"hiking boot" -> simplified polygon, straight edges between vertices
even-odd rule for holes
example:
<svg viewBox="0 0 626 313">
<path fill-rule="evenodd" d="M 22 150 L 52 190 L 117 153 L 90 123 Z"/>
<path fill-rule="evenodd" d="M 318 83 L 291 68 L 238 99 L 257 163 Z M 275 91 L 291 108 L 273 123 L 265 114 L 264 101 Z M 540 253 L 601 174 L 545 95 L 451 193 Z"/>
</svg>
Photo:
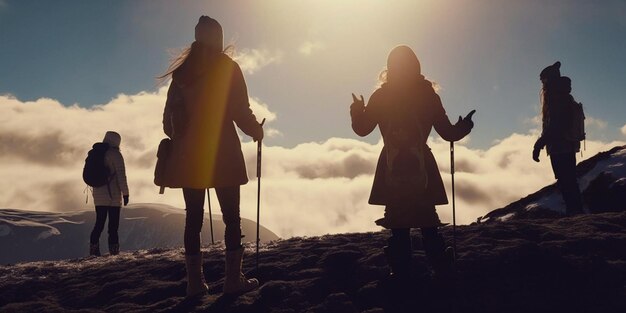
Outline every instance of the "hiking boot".
<svg viewBox="0 0 626 313">
<path fill-rule="evenodd" d="M 89 250 L 89 255 L 92 256 L 101 256 L 100 250 L 99 247 L 99 243 L 93 244 L 90 243 Z"/>
<path fill-rule="evenodd" d="M 441 279 L 446 280 L 451 279 L 454 275 L 455 271 L 454 267 L 455 261 L 455 250 L 451 247 L 447 247 L 439 257 L 431 262 L 431 266 L 433 270 L 433 277 L 436 279 Z"/>
<path fill-rule="evenodd" d="M 242 262 L 244 250 L 243 246 L 240 246 L 237 250 L 226 250 L 225 271 L 225 276 L 223 290 L 223 294 L 241 294 L 256 289 L 259 285 L 258 279 L 253 278 L 248 280 L 242 272 Z"/>
<path fill-rule="evenodd" d="M 200 254 L 198 255 L 185 255 L 185 260 L 187 276 L 187 282 L 186 295 L 189 299 L 191 297 L 202 296 L 208 292 L 208 286 L 205 284 L 204 279 L 202 267 L 202 255 Z"/>
<path fill-rule="evenodd" d="M 119 253 L 119 244 L 109 244 L 109 251 L 110 255 L 118 255 Z"/>
<path fill-rule="evenodd" d="M 384 247 L 384 251 L 390 270 L 390 278 L 396 281 L 409 280 L 411 273 L 411 261 L 412 249 L 410 236 L 407 229 L 406 235 L 393 234 L 387 241 L 389 246 Z"/>
</svg>

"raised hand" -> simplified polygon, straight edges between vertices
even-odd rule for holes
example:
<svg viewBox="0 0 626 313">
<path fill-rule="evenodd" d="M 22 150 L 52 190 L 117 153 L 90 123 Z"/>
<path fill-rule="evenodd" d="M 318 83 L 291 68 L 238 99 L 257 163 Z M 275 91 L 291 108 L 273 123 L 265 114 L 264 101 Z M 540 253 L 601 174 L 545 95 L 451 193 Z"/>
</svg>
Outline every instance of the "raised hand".
<svg viewBox="0 0 626 313">
<path fill-rule="evenodd" d="M 364 95 L 360 95 L 360 99 L 359 100 L 353 92 L 352 94 L 353 102 L 350 107 L 350 110 L 353 111 L 358 111 L 362 112 L 364 110 L 365 106 L 365 102 L 363 96 Z"/>
<path fill-rule="evenodd" d="M 471 129 L 474 125 L 474 124 L 472 120 L 472 116 L 475 114 L 476 110 L 471 110 L 464 118 L 460 116 L 457 122 L 457 124 L 458 124 L 462 122 L 468 124 L 470 127 Z"/>
<path fill-rule="evenodd" d="M 464 119 L 464 120 L 473 121 L 471 120 L 473 115 L 475 114 L 476 110 L 473 110 L 469 112 Z"/>
</svg>

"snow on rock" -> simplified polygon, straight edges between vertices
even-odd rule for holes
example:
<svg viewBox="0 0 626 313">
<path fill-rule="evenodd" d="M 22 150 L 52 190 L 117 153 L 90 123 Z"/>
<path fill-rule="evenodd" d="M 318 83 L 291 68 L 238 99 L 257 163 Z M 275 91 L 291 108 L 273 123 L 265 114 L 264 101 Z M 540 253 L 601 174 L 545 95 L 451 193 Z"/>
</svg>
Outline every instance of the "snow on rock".
<svg viewBox="0 0 626 313">
<path fill-rule="evenodd" d="M 582 193 L 584 209 L 587 213 L 610 212 L 626 211 L 626 146 L 619 146 L 599 154 L 579 163 L 576 168 L 579 187 Z M 562 216 L 565 212 L 565 205 L 555 183 L 504 207 L 493 211 L 478 219 L 479 223 L 503 221 L 509 221 L 515 219 L 540 218 Z"/>
</svg>

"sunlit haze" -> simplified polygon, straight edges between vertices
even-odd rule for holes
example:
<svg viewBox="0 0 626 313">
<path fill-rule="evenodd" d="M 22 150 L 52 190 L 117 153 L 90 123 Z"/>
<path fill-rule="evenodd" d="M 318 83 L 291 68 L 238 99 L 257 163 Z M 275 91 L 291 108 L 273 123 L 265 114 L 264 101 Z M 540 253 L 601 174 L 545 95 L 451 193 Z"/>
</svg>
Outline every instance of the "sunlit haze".
<svg viewBox="0 0 626 313">
<path fill-rule="evenodd" d="M 419 58 L 423 74 L 438 85 L 438 92 L 452 122 L 476 108 L 475 126 L 470 136 L 457 144 L 456 159 L 457 222 L 466 223 L 554 182 L 547 156 L 538 164 L 531 160 L 531 150 L 539 130 L 539 72 L 546 66 L 561 60 L 561 73 L 572 78 L 573 96 L 585 106 L 588 139 L 583 159 L 626 142 L 626 108 L 623 92 L 626 81 L 626 1 L 516 1 L 314 0 L 216 1 L 122 1 L 106 2 L 76 1 L 48 2 L 0 0 L 0 200 L 0 208 L 48 211 L 93 210 L 93 203 L 86 204 L 81 172 L 86 153 L 109 129 L 121 133 L 132 202 L 165 203 L 184 208 L 181 190 L 168 190 L 161 196 L 152 182 L 158 142 L 164 137 L 161 124 L 168 82 L 159 86 L 154 78 L 165 71 L 172 53 L 191 44 L 199 15 L 210 15 L 224 26 L 225 43 L 236 46 L 235 58 L 244 72 L 252 108 L 258 119 L 267 118 L 262 193 L 262 223 L 281 237 L 378 230 L 373 221 L 383 215 L 383 208 L 367 204 L 376 162 L 382 143 L 378 130 L 362 139 L 350 127 L 351 92 L 368 98 L 378 85 L 378 74 L 384 69 L 389 51 L 398 44 L 410 45 Z M 241 133 L 250 182 L 242 188 L 242 217 L 256 218 L 255 144 Z M 450 160 L 448 146 L 434 131 L 428 141 L 436 157 L 450 199 Z M 451 206 L 442 206 L 437 209 L 443 221 L 451 221 Z"/>
</svg>

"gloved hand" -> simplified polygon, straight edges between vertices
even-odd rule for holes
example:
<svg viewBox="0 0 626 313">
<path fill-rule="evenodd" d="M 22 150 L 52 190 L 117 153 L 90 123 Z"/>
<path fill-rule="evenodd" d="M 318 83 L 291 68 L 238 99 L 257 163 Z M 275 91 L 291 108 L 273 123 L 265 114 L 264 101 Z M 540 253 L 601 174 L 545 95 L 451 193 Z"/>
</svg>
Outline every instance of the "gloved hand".
<svg viewBox="0 0 626 313">
<path fill-rule="evenodd" d="M 365 108 L 365 104 L 364 99 L 362 95 L 360 95 L 360 99 L 357 98 L 353 92 L 352 94 L 353 102 L 350 107 L 350 111 L 353 112 L 363 112 Z"/>
<path fill-rule="evenodd" d="M 259 125 L 261 125 L 260 126 L 257 132 L 257 133 L 252 136 L 254 142 L 257 142 L 263 139 L 264 137 L 264 131 L 263 126 L 265 122 L 265 117 Z"/>
<path fill-rule="evenodd" d="M 473 128 L 474 124 L 472 120 L 473 113 L 474 115 L 476 111 L 477 110 L 471 110 L 463 119 L 460 115 L 456 125 L 466 124 L 470 129 Z"/>
<path fill-rule="evenodd" d="M 256 142 L 257 142 L 263 139 L 264 137 L 264 131 L 262 127 L 261 127 L 259 131 L 253 137 L 253 141 Z"/>
<path fill-rule="evenodd" d="M 124 206 L 127 206 L 129 202 L 129 195 L 125 195 L 124 194 L 123 199 Z"/>
<path fill-rule="evenodd" d="M 540 161 L 539 157 L 541 149 L 540 149 L 536 147 L 534 149 L 533 147 L 532 157 L 534 161 L 539 162 L 540 162 Z"/>
</svg>

